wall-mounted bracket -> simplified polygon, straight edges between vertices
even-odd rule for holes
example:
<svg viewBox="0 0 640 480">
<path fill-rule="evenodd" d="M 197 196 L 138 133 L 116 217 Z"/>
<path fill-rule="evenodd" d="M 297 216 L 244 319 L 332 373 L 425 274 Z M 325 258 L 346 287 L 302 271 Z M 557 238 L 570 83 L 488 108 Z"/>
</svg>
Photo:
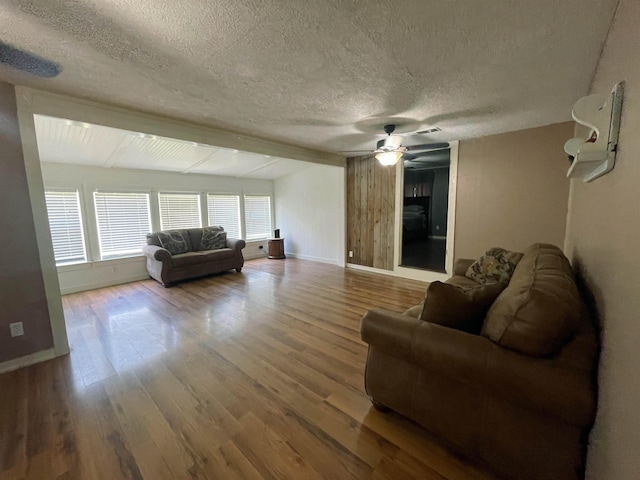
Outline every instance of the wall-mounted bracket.
<svg viewBox="0 0 640 480">
<path fill-rule="evenodd" d="M 616 84 L 609 95 L 597 94 L 584 97 L 578 100 L 573 107 L 572 116 L 576 122 L 587 127 L 589 131 L 587 138 L 578 137 L 568 140 L 565 144 L 565 152 L 574 159 L 566 176 L 583 178 L 584 182 L 589 182 L 606 174 L 614 168 L 620 125 L 623 91 L 623 82 Z"/>
</svg>

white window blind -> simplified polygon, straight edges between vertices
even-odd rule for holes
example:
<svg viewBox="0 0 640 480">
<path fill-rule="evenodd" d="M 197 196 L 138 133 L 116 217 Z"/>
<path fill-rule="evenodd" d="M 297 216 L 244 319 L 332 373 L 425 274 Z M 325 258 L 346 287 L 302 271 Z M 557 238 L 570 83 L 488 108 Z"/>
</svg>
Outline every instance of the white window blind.
<svg viewBox="0 0 640 480">
<path fill-rule="evenodd" d="M 141 252 L 141 247 L 146 244 L 145 235 L 150 232 L 150 218 L 149 197 L 148 193 L 116 193 L 94 192 L 94 197 L 98 229 L 98 234 L 101 258 L 104 259 L 134 255 Z"/>
<path fill-rule="evenodd" d="M 165 193 L 158 193 L 161 227 L 162 230 L 172 229 L 195 228 L 202 227 L 200 207 L 200 198 L 199 194 Z"/>
<path fill-rule="evenodd" d="M 257 240 L 271 237 L 271 217 L 270 196 L 244 196 L 245 213 L 246 235 L 246 240 Z"/>
<path fill-rule="evenodd" d="M 241 238 L 240 221 L 240 199 L 238 195 L 223 195 L 207 194 L 208 218 L 209 226 L 222 226 L 227 233 L 227 238 Z"/>
<path fill-rule="evenodd" d="M 61 265 L 70 263 L 85 262 L 86 256 L 78 191 L 45 191 L 45 197 L 56 264 Z"/>
</svg>

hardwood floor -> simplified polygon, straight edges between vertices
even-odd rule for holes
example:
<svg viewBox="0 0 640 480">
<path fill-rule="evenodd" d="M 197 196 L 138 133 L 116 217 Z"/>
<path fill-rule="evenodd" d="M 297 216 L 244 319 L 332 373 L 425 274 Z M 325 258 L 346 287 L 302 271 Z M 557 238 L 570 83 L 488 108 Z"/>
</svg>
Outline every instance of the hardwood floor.
<svg viewBox="0 0 640 480">
<path fill-rule="evenodd" d="M 395 414 L 376 412 L 365 395 L 362 381 L 367 347 L 359 338 L 359 319 L 368 308 L 379 307 L 400 311 L 421 300 L 425 286 L 421 283 L 294 259 L 284 261 L 258 260 L 247 262 L 241 274 L 231 273 L 188 282 L 166 290 L 151 280 L 63 296 L 72 353 L 68 356 L 0 376 L 0 479 L 263 479 L 368 479 L 487 480 L 497 478 L 449 451 L 423 429 Z"/>
</svg>

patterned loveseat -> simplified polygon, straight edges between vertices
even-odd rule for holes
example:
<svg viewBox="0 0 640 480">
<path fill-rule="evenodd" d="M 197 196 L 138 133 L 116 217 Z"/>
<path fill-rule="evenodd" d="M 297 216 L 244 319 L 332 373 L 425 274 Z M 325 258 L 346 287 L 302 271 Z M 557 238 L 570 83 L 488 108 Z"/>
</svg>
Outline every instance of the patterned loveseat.
<svg viewBox="0 0 640 480">
<path fill-rule="evenodd" d="M 147 270 L 150 276 L 166 287 L 170 286 L 179 281 L 234 269 L 240 273 L 244 263 L 242 251 L 246 244 L 244 240 L 238 239 L 228 239 L 227 234 L 221 226 L 153 232 L 147 235 L 147 244 L 143 249 L 146 259 Z"/>
</svg>

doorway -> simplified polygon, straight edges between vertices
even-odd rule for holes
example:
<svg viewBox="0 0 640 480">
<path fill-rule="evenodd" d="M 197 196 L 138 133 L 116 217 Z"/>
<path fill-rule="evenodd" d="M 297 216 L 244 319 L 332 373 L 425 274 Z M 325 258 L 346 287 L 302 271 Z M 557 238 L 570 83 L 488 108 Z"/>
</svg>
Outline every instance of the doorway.
<svg viewBox="0 0 640 480">
<path fill-rule="evenodd" d="M 451 157 L 450 149 L 426 152 L 412 159 L 404 161 L 401 244 L 400 266 L 442 273 L 446 273 L 447 235 Z"/>
</svg>

